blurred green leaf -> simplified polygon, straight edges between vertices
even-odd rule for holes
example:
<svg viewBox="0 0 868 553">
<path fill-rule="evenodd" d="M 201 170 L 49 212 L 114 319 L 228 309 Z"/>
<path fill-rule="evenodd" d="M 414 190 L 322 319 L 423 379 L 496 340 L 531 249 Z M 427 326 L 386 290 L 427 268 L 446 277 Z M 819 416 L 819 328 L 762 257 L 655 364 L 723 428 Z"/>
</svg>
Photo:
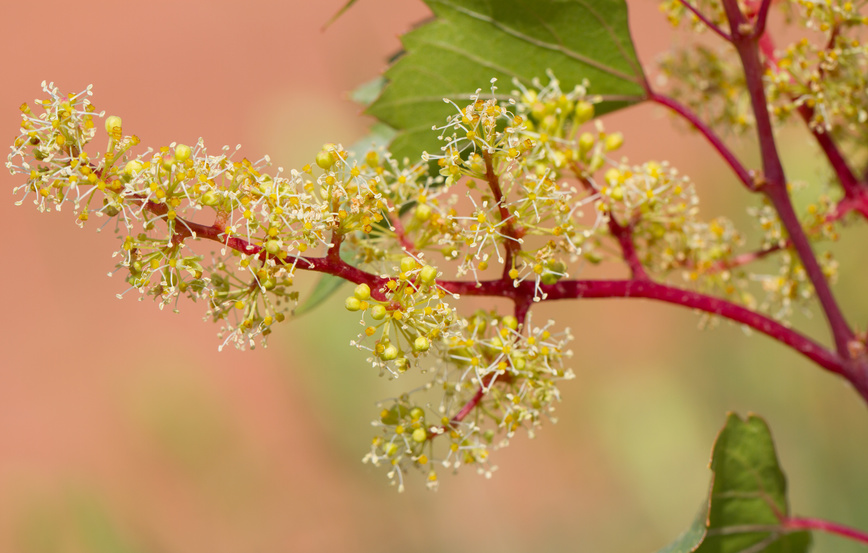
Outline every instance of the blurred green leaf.
<svg viewBox="0 0 868 553">
<path fill-rule="evenodd" d="M 422 151 L 437 152 L 440 146 L 432 126 L 441 125 L 454 108 L 443 101 L 444 96 L 454 100 L 466 100 L 478 89 L 487 89 L 491 78 L 498 78 L 498 88 L 505 93 L 512 89 L 514 79 L 529 87 L 534 78 L 545 79 L 546 71 L 551 69 L 564 88 L 570 89 L 586 78 L 591 82 L 590 92 L 601 96 L 604 101 L 596 106 L 598 115 L 644 100 L 644 76 L 632 43 L 627 22 L 627 5 L 621 0 L 424 0 L 437 17 L 432 21 L 402 36 L 406 52 L 386 73 L 389 83 L 380 96 L 368 109 L 369 113 L 400 132 L 390 147 L 395 158 L 417 159 Z"/>
<path fill-rule="evenodd" d="M 319 279 L 311 292 L 306 298 L 291 314 L 296 317 L 309 312 L 321 304 L 334 294 L 347 281 L 334 275 L 324 274 Z M 343 261 L 350 263 L 353 259 L 353 255 L 345 246 L 341 251 L 340 256 Z"/>
<path fill-rule="evenodd" d="M 379 76 L 359 86 L 350 93 L 350 99 L 359 104 L 366 107 L 373 103 L 382 92 L 387 83 L 387 79 L 383 76 Z"/>
<path fill-rule="evenodd" d="M 304 301 L 293 311 L 293 316 L 300 316 L 311 311 L 324 302 L 336 292 L 347 281 L 335 276 L 326 274 L 320 277 L 314 288 Z"/>
<path fill-rule="evenodd" d="M 346 12 L 357 0 L 348 0 L 327 22 L 323 27 L 323 31 L 332 24 Z"/>
<path fill-rule="evenodd" d="M 713 478 L 708 504 L 687 532 L 658 553 L 803 553 L 808 550 L 812 540 L 811 533 L 804 531 L 793 532 L 782 528 L 779 523 L 780 517 L 789 515 L 786 491 L 786 480 L 778 462 L 772 438 L 766 422 L 758 416 L 750 415 L 745 421 L 731 412 L 714 445 L 711 464 Z M 704 539 L 700 534 L 704 530 Z"/>
<path fill-rule="evenodd" d="M 707 502 L 702 507 L 690 527 L 671 543 L 656 553 L 691 553 L 695 552 L 702 542 L 706 534 L 706 524 L 708 509 Z"/>
</svg>

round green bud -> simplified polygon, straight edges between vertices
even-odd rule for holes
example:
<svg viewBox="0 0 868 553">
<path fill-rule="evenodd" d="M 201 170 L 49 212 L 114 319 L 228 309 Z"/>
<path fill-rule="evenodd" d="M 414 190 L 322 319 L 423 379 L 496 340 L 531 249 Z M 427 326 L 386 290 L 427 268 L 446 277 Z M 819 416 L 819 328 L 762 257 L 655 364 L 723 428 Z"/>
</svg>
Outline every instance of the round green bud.
<svg viewBox="0 0 868 553">
<path fill-rule="evenodd" d="M 345 299 L 345 308 L 349 311 L 356 311 L 360 310 L 361 306 L 361 301 L 355 297 L 351 296 Z M 393 348 L 395 346 L 389 346 Z M 385 356 L 385 350 L 383 354 Z"/>
<path fill-rule="evenodd" d="M 381 359 L 385 361 L 390 361 L 394 360 L 398 358 L 399 352 L 398 348 L 390 344 L 384 350 L 380 355 Z M 350 299 L 356 299 L 354 298 L 347 298 Z"/>
<path fill-rule="evenodd" d="M 415 442 L 420 443 L 427 441 L 427 431 L 423 428 L 416 428 L 412 434 L 412 438 Z"/>
<path fill-rule="evenodd" d="M 509 328 L 513 330 L 517 330 L 518 326 L 518 321 L 516 317 L 509 315 L 501 318 L 501 322 L 503 326 Z"/>
<path fill-rule="evenodd" d="M 431 217 L 432 211 L 431 207 L 426 204 L 420 204 L 415 208 L 414 216 L 417 220 L 422 221 L 426 221 Z"/>
<path fill-rule="evenodd" d="M 179 162 L 183 162 L 190 158 L 192 154 L 192 149 L 190 146 L 183 144 L 178 144 L 175 148 L 174 154 L 174 158 Z"/>
<path fill-rule="evenodd" d="M 424 410 L 419 407 L 415 407 L 409 412 L 410 418 L 416 421 L 420 421 L 424 419 Z"/>
<path fill-rule="evenodd" d="M 200 197 L 200 202 L 204 205 L 211 207 L 215 206 L 220 202 L 221 198 L 219 194 L 215 191 L 212 190 L 207 192 Z"/>
<path fill-rule="evenodd" d="M 579 136 L 578 143 L 580 151 L 582 154 L 586 153 L 592 149 L 594 145 L 595 141 L 593 134 L 589 132 L 584 132 Z"/>
<path fill-rule="evenodd" d="M 527 364 L 525 357 L 521 354 L 516 354 L 510 357 L 512 365 L 515 369 L 520 371 L 525 369 Z"/>
<path fill-rule="evenodd" d="M 371 291 L 369 285 L 362 283 L 357 286 L 354 290 L 354 296 L 360 300 L 364 301 L 369 299 L 371 296 Z"/>
<path fill-rule="evenodd" d="M 106 118 L 105 124 L 105 128 L 108 133 L 113 136 L 116 135 L 120 135 L 122 132 L 122 119 L 118 116 L 113 115 Z"/>
<path fill-rule="evenodd" d="M 587 251 L 582 255 L 586 260 L 593 264 L 599 264 L 603 259 L 602 255 L 596 252 L 592 251 Z"/>
<path fill-rule="evenodd" d="M 280 242 L 277 240 L 268 240 L 265 245 L 265 249 L 269 254 L 273 255 L 277 255 L 280 251 Z"/>
<path fill-rule="evenodd" d="M 381 305 L 374 305 L 370 311 L 371 317 L 376 320 L 382 320 L 386 316 L 387 312 L 386 308 Z"/>
<path fill-rule="evenodd" d="M 604 143 L 607 151 L 613 151 L 619 149 L 623 145 L 624 139 L 623 134 L 619 132 L 615 132 L 606 136 Z"/>
<path fill-rule="evenodd" d="M 417 263 L 415 259 L 411 257 L 407 256 L 401 259 L 400 264 L 400 271 L 406 273 L 413 270 L 417 267 Z"/>
<path fill-rule="evenodd" d="M 547 268 L 554 272 L 561 273 L 566 273 L 566 264 L 560 260 L 556 259 L 549 259 L 546 264 Z"/>
<path fill-rule="evenodd" d="M 137 173 L 141 172 L 143 168 L 143 164 L 136 160 L 132 160 L 126 163 L 124 168 L 124 172 L 126 175 L 133 176 Z"/>
<path fill-rule="evenodd" d="M 396 454 L 398 450 L 398 446 L 395 442 L 391 442 L 383 445 L 383 451 L 386 455 L 390 457 Z"/>
<path fill-rule="evenodd" d="M 428 350 L 430 346 L 430 342 L 425 336 L 420 336 L 415 339 L 413 344 L 413 348 L 415 352 L 424 352 Z"/>
<path fill-rule="evenodd" d="M 326 144 L 320 152 L 316 155 L 315 162 L 321 169 L 328 170 L 333 166 L 337 160 L 332 150 L 335 146 L 332 144 Z"/>
<path fill-rule="evenodd" d="M 276 282 L 273 278 L 269 277 L 261 281 L 263 288 L 267 290 L 271 290 L 275 288 L 276 286 Z"/>
<path fill-rule="evenodd" d="M 540 124 L 541 128 L 546 131 L 551 132 L 556 132 L 558 125 L 558 120 L 557 116 L 553 114 L 549 114 L 544 117 Z"/>
<path fill-rule="evenodd" d="M 575 114 L 577 123 L 581 124 L 586 122 L 593 118 L 594 114 L 594 105 L 589 102 L 583 100 L 578 102 L 575 107 Z"/>
<path fill-rule="evenodd" d="M 396 425 L 403 418 L 409 414 L 409 408 L 403 405 L 396 405 L 388 409 L 383 409 L 380 414 L 380 419 L 384 424 L 391 425 Z"/>
<path fill-rule="evenodd" d="M 546 269 L 540 276 L 540 280 L 541 284 L 546 285 L 552 285 L 556 283 L 560 280 L 561 276 Z"/>
<path fill-rule="evenodd" d="M 424 265 L 420 272 L 420 278 L 421 282 L 427 285 L 433 284 L 437 276 L 437 270 L 433 267 L 428 265 Z"/>
</svg>

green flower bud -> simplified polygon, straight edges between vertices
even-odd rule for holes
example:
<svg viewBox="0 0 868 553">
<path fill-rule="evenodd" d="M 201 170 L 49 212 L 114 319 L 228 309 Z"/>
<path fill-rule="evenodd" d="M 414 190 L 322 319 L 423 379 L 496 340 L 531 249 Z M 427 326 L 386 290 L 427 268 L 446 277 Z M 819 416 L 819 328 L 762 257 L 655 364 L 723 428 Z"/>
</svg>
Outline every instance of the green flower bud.
<svg viewBox="0 0 868 553">
<path fill-rule="evenodd" d="M 594 145 L 595 141 L 593 134 L 589 132 L 583 132 L 579 137 L 578 142 L 580 151 L 582 154 L 586 153 L 592 149 Z"/>
<path fill-rule="evenodd" d="M 433 284 L 435 280 L 437 275 L 437 271 L 433 266 L 425 265 L 420 272 L 420 279 L 423 284 L 428 285 Z"/>
<path fill-rule="evenodd" d="M 174 153 L 174 157 L 178 162 L 183 162 L 190 158 L 192 154 L 192 150 L 190 146 L 182 144 L 178 144 L 175 149 Z"/>
<path fill-rule="evenodd" d="M 606 136 L 604 143 L 607 151 L 613 151 L 619 149 L 623 145 L 624 139 L 623 134 L 619 132 L 615 132 Z"/>
<path fill-rule="evenodd" d="M 525 369 L 527 364 L 524 355 L 520 354 L 516 354 L 510 357 L 512 365 L 516 370 L 520 371 Z"/>
<path fill-rule="evenodd" d="M 398 348 L 390 344 L 384 350 L 380 355 L 381 359 L 385 361 L 391 361 L 397 359 L 400 352 L 399 352 Z"/>
<path fill-rule="evenodd" d="M 106 118 L 105 124 L 105 128 L 108 134 L 114 137 L 118 137 L 119 138 L 122 132 L 122 119 L 118 116 L 113 115 Z"/>
<path fill-rule="evenodd" d="M 321 169 L 328 170 L 333 166 L 337 160 L 332 150 L 335 146 L 332 144 L 326 144 L 320 152 L 316 155 L 315 162 Z"/>
<path fill-rule="evenodd" d="M 501 322 L 503 326 L 509 328 L 513 330 L 517 330 L 518 326 L 518 321 L 516 317 L 509 315 L 501 318 Z"/>
<path fill-rule="evenodd" d="M 415 442 L 420 443 L 427 441 L 427 431 L 423 428 L 416 428 L 412 434 L 412 438 Z"/>
<path fill-rule="evenodd" d="M 210 190 L 201 196 L 199 201 L 204 205 L 211 207 L 216 206 L 220 201 L 221 197 L 216 191 Z"/>
<path fill-rule="evenodd" d="M 125 166 L 123 171 L 126 175 L 133 176 L 138 173 L 142 171 L 143 167 L 142 163 L 136 160 L 130 160 Z"/>
<path fill-rule="evenodd" d="M 381 305 L 374 305 L 370 311 L 371 317 L 376 320 L 382 320 L 386 316 L 387 312 L 386 308 Z"/>
<path fill-rule="evenodd" d="M 413 270 L 417 267 L 417 263 L 415 259 L 411 257 L 407 256 L 401 259 L 400 264 L 400 270 L 405 273 L 409 272 Z"/>
<path fill-rule="evenodd" d="M 361 306 L 361 302 L 358 298 L 352 296 L 345 298 L 345 307 L 347 310 L 352 312 L 360 310 Z M 389 346 L 393 348 L 395 346 Z"/>
<path fill-rule="evenodd" d="M 408 416 L 410 412 L 409 408 L 403 405 L 395 405 L 388 409 L 383 409 L 380 414 L 380 419 L 384 424 L 391 425 L 396 425 L 402 419 Z"/>
<path fill-rule="evenodd" d="M 369 299 L 371 296 L 371 292 L 370 288 L 367 284 L 363 283 L 357 286 L 354 290 L 354 296 L 360 300 L 364 301 Z"/>
<path fill-rule="evenodd" d="M 430 342 L 427 338 L 423 336 L 418 336 L 414 341 L 413 348 L 415 352 L 424 352 L 428 350 L 430 346 Z"/>
<path fill-rule="evenodd" d="M 265 245 L 266 252 L 272 255 L 277 255 L 280 251 L 280 242 L 277 240 L 268 240 Z"/>
<path fill-rule="evenodd" d="M 578 102 L 575 107 L 575 114 L 577 123 L 580 124 L 584 123 L 592 119 L 594 115 L 594 105 L 589 102 L 583 100 Z"/>
<path fill-rule="evenodd" d="M 431 207 L 426 204 L 420 204 L 415 208 L 414 216 L 417 220 L 422 221 L 426 221 L 431 217 L 432 211 Z"/>
</svg>

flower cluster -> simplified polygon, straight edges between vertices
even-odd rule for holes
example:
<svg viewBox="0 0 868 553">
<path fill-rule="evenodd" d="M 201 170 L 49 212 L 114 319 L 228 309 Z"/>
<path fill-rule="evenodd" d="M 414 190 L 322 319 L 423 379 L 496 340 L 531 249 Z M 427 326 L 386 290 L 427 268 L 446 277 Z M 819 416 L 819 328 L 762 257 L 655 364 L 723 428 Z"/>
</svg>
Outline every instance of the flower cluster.
<svg viewBox="0 0 868 553">
<path fill-rule="evenodd" d="M 857 163 L 864 164 L 867 160 L 864 153 L 868 137 L 865 124 L 868 119 L 868 96 L 865 92 L 868 87 L 868 45 L 863 43 L 864 29 L 868 22 L 868 17 L 860 12 L 866 3 L 840 0 L 819 3 L 802 0 L 792 0 L 787 3 L 795 21 L 805 28 L 808 34 L 777 51 L 768 54 L 768 70 L 765 78 L 771 110 L 779 121 L 789 120 L 794 114 L 807 120 L 810 128 L 818 133 L 828 133 L 848 151 L 848 157 Z"/>
<path fill-rule="evenodd" d="M 723 133 L 740 135 L 753 128 L 754 121 L 749 98 L 744 92 L 745 88 L 744 74 L 739 66 L 733 62 L 733 53 L 727 49 L 717 49 L 698 43 L 689 48 L 682 49 L 662 55 L 659 64 L 663 83 L 673 82 L 669 92 L 673 98 L 686 105 L 707 124 Z"/>
<path fill-rule="evenodd" d="M 345 308 L 352 312 L 362 312 L 365 317 L 361 322 L 365 329 L 352 344 L 373 354 L 368 361 L 382 373 L 387 370 L 391 376 L 396 376 L 404 372 L 422 356 L 426 355 L 433 346 L 437 347 L 445 338 L 454 334 L 457 319 L 454 309 L 442 300 L 447 293 L 434 282 L 438 272 L 433 266 L 421 264 L 415 257 L 405 256 L 395 268 L 396 277 L 387 280 L 380 290 L 383 300 L 379 301 L 372 297 L 369 285 L 364 283 L 357 286 L 353 295 L 345 298 Z M 374 341 L 372 346 L 367 345 L 369 339 Z"/>
<path fill-rule="evenodd" d="M 489 459 L 491 449 L 505 446 L 517 430 L 524 429 L 531 435 L 544 420 L 553 418 L 554 404 L 560 397 L 556 384 L 561 380 L 574 378 L 573 372 L 563 364 L 573 355 L 565 346 L 571 338 L 569 331 L 553 332 L 551 321 L 542 327 L 535 327 L 529 321 L 521 326 L 514 317 L 479 311 L 469 318 L 458 321 L 459 330 L 441 341 L 445 355 L 431 371 L 433 378 L 425 386 L 383 404 L 379 418 L 373 423 L 379 430 L 364 461 L 390 466 L 389 478 L 402 490 L 404 473 L 414 468 L 426 473 L 429 487 L 437 487 L 439 467 L 456 470 L 465 465 L 473 466 L 480 473 L 489 477 L 494 469 Z"/>
<path fill-rule="evenodd" d="M 375 425 L 379 431 L 365 460 L 392 467 L 390 475 L 401 487 L 407 470 L 421 467 L 434 487 L 439 467 L 476 466 L 483 475 L 492 473 L 488 454 L 523 427 L 532 435 L 541 421 L 552 418 L 558 381 L 570 378 L 569 330 L 555 331 L 553 322 L 534 327 L 527 311 L 531 301 L 542 301 L 556 283 L 579 275 L 584 265 L 610 260 L 626 263 L 635 278 L 668 278 L 751 305 L 756 303 L 746 287 L 753 283 L 767 294 L 759 306 L 785 317 L 793 300 L 812 297 L 811 284 L 793 255 L 782 256 L 780 274 L 752 277 L 741 271 L 743 236 L 727 219 L 701 220 L 694 185 L 665 162 L 634 164 L 613 157 L 625 141 L 620 132 L 607 132 L 595 115 L 596 98 L 585 82 L 566 91 L 552 74 L 546 85 L 519 86 L 506 102 L 478 91 L 437 129 L 443 148 L 409 165 L 397 162 L 384 150 L 372 150 L 355 156 L 336 144 L 325 144 L 312 163 L 296 170 L 269 172 L 270 159 L 237 159 L 238 147 L 210 154 L 201 140 L 195 145 L 173 144 L 136 153 L 139 138 L 125 134 L 119 116 L 105 118 L 107 146 L 103 154 L 86 150 L 98 132 L 89 90 L 65 96 L 51 83 L 43 87 L 49 98 L 21 106 L 22 124 L 6 167 L 27 180 L 14 191 L 47 212 L 70 204 L 80 226 L 94 218 L 112 219 L 119 238 L 116 269 L 126 275 L 128 290 L 174 308 L 182 295 L 208 302 L 208 316 L 221 325 L 222 344 L 246 348 L 267 337 L 300 299 L 293 285 L 299 270 L 326 273 L 357 284 L 343 305 L 359 317 L 363 329 L 353 342 L 378 372 L 394 378 L 415 367 L 429 378 L 428 383 L 385 404 Z M 464 295 L 504 296 L 521 289 L 513 315 L 482 311 L 467 317 L 449 303 Z M 754 215 L 764 230 L 763 250 L 751 259 L 789 247 L 775 213 L 764 207 Z M 833 237 L 828 216 L 832 203 L 819 201 L 809 209 L 812 236 Z M 218 252 L 196 252 L 203 240 L 215 243 Z M 831 278 L 835 265 L 831 259 L 824 265 Z"/>
</svg>

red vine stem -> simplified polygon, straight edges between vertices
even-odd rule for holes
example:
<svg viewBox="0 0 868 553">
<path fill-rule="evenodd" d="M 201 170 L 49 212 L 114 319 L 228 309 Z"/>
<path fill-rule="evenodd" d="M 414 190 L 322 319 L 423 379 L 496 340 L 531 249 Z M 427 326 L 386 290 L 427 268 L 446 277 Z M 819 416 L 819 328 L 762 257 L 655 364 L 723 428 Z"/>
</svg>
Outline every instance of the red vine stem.
<svg viewBox="0 0 868 553">
<path fill-rule="evenodd" d="M 610 232 L 617 240 L 621 250 L 623 259 L 627 264 L 630 270 L 631 278 L 639 280 L 649 280 L 649 277 L 637 254 L 635 243 L 633 236 L 633 227 L 635 223 L 631 221 L 621 224 L 616 220 L 614 214 L 609 211 L 607 224 Z M 580 169 L 576 162 L 571 162 L 570 167 L 575 178 L 582 184 L 585 189 L 591 193 L 595 193 L 596 191 L 588 179 L 583 177 Z"/>
<path fill-rule="evenodd" d="M 794 248 L 815 290 L 828 322 L 839 355 L 845 358 L 849 357 L 848 343 L 853 339 L 853 334 L 837 303 L 795 212 L 788 194 L 785 176 L 774 138 L 771 120 L 768 112 L 763 80 L 763 67 L 759 57 L 758 38 L 744 27 L 749 24 L 740 10 L 737 0 L 723 0 L 723 5 L 729 20 L 732 39 L 741 61 L 755 119 L 764 173 L 760 188 L 771 201 L 792 242 Z"/>
<path fill-rule="evenodd" d="M 547 300 L 617 298 L 644 298 L 687 307 L 725 318 L 748 326 L 793 349 L 823 368 L 848 379 L 864 398 L 868 401 L 868 379 L 859 378 L 846 368 L 842 358 L 806 336 L 764 315 L 723 299 L 647 280 L 563 280 L 551 285 L 539 285 Z M 514 301 L 516 317 L 523 322 L 534 295 L 535 282 L 525 281 L 515 286 L 510 278 L 478 282 L 472 281 L 438 281 L 439 285 L 452 294 L 489 297 L 504 297 Z M 377 276 L 352 266 L 335 256 L 319 257 L 287 256 L 281 259 L 282 263 L 310 271 L 327 273 L 357 284 L 368 284 L 374 297 L 381 301 L 385 299 L 384 288 L 389 279 Z M 227 237 L 221 228 L 185 221 L 175 226 L 176 232 L 183 237 L 192 236 L 217 242 L 245 254 L 265 259 L 269 256 L 262 247 L 237 237 Z M 165 205 L 148 202 L 146 208 L 158 214 L 166 209 Z"/>
<path fill-rule="evenodd" d="M 732 40 L 728 33 L 712 22 L 695 7 L 685 0 L 680 0 L 680 3 L 711 30 L 727 41 Z"/>
<path fill-rule="evenodd" d="M 803 103 L 797 106 L 798 113 L 824 153 L 839 181 L 845 193 L 845 198 L 852 198 L 863 195 L 863 189 L 841 152 L 828 132 L 810 125 L 811 120 L 814 114 L 814 109 Z M 767 68 L 776 72 L 782 71 L 774 51 L 774 43 L 771 36 L 767 33 L 761 35 L 757 33 L 760 39 L 758 44 Z M 833 45 L 834 39 L 829 42 L 829 48 Z"/>
<path fill-rule="evenodd" d="M 499 179 L 494 169 L 492 155 L 487 151 L 483 151 L 483 157 L 486 169 L 486 180 L 497 205 L 500 218 L 504 226 L 504 234 L 507 238 L 504 242 L 505 253 L 504 268 L 502 278 L 505 280 L 511 280 L 508 276 L 513 264 L 514 256 L 520 248 L 520 237 L 513 220 L 505 203 Z"/>
<path fill-rule="evenodd" d="M 733 171 L 746 188 L 752 191 L 756 191 L 756 184 L 751 174 L 724 143 L 716 133 L 688 108 L 670 97 L 654 92 L 646 82 L 647 99 L 668 108 L 686 120 L 698 131 L 703 135 L 710 144 Z"/>
<path fill-rule="evenodd" d="M 781 526 L 786 529 L 791 530 L 810 530 L 821 531 L 845 537 L 864 544 L 868 544 L 868 533 L 856 529 L 832 522 L 820 519 L 812 518 L 786 517 L 781 520 Z"/>
</svg>

